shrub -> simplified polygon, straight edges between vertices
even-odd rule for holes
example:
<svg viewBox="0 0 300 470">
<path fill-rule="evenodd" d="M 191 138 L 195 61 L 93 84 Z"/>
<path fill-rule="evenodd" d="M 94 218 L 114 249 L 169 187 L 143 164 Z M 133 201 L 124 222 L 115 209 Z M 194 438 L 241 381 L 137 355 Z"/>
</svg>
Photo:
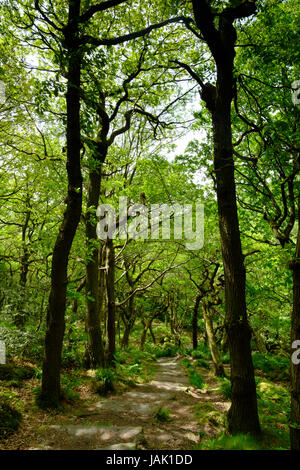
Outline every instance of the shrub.
<svg viewBox="0 0 300 470">
<path fill-rule="evenodd" d="M 196 349 L 191 352 L 191 356 L 195 359 L 206 359 L 206 360 L 211 358 L 211 355 L 208 347 L 202 342 L 200 344 L 199 342 L 197 349 Z"/>
<path fill-rule="evenodd" d="M 210 365 L 208 361 L 204 359 L 197 359 L 195 362 L 195 366 L 200 367 L 202 367 L 208 369 L 210 368 Z"/>
<path fill-rule="evenodd" d="M 115 372 L 111 369 L 98 369 L 95 374 L 95 390 L 98 394 L 102 395 L 106 395 L 109 392 L 114 390 L 114 385 L 113 383 L 116 377 Z"/>
<path fill-rule="evenodd" d="M 282 380 L 289 380 L 289 370 L 290 362 L 289 358 L 282 357 L 280 356 L 276 356 L 268 354 L 255 353 L 252 355 L 254 368 L 262 371 L 269 377 L 273 379 Z"/>
<path fill-rule="evenodd" d="M 156 358 L 165 357 L 175 357 L 178 349 L 176 346 L 170 343 L 165 343 L 163 347 L 157 348 L 156 348 L 155 352 L 155 356 Z"/>
<path fill-rule="evenodd" d="M 41 360 L 43 356 L 44 342 L 44 337 L 42 332 L 35 332 L 28 330 L 25 331 L 14 328 L 9 328 L 1 326 L 0 329 L 0 340 L 6 342 L 6 351 L 7 357 L 17 356 L 20 357 L 28 357 L 33 358 L 37 360 Z"/>
<path fill-rule="evenodd" d="M 196 387 L 197 388 L 202 389 L 204 386 L 203 376 L 199 375 L 194 369 L 190 374 L 189 376 L 190 384 Z"/>
<path fill-rule="evenodd" d="M 154 416 L 155 420 L 161 422 L 166 422 L 170 421 L 170 410 L 166 409 L 160 407 L 155 413 Z"/>
</svg>

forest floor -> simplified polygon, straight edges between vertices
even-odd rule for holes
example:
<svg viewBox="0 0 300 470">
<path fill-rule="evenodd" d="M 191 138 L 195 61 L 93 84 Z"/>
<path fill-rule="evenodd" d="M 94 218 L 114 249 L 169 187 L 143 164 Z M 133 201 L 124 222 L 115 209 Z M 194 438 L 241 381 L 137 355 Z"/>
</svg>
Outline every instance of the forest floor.
<svg viewBox="0 0 300 470">
<path fill-rule="evenodd" d="M 50 450 L 145 449 L 161 449 L 166 450 L 175 449 L 190 450 L 199 442 L 203 436 L 212 438 L 219 434 L 225 426 L 225 414 L 230 404 L 219 391 L 219 384 L 212 372 L 204 368 L 200 371 L 206 384 L 202 389 L 191 387 L 186 371 L 182 366 L 180 356 L 169 358 L 164 357 L 157 360 L 154 378 L 147 383 L 140 384 L 121 394 L 111 394 L 106 397 L 92 397 L 88 391 L 81 390 L 80 400 L 71 405 L 65 407 L 63 412 L 50 414 L 35 407 L 28 402 L 22 426 L 18 432 L 1 442 L 0 449 Z M 29 400 L 30 390 L 30 380 L 22 392 L 24 401 Z"/>
</svg>

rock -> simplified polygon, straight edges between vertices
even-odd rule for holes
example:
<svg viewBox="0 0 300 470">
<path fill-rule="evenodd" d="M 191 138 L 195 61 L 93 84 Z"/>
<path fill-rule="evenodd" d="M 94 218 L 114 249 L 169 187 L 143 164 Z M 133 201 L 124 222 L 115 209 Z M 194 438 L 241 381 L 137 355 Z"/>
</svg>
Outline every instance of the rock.
<svg viewBox="0 0 300 470">
<path fill-rule="evenodd" d="M 90 438 L 94 437 L 101 441 L 108 441 L 112 440 L 116 441 L 129 440 L 133 438 L 137 438 L 142 432 L 142 427 L 116 426 L 102 426 L 68 425 L 63 426 L 59 425 L 53 425 L 48 427 L 58 431 L 64 432 L 72 436 L 77 437 L 86 438 Z"/>
<path fill-rule="evenodd" d="M 125 443 L 120 443 L 112 445 L 98 449 L 96 450 L 136 450 L 137 446 L 138 445 L 134 442 L 127 442 Z"/>
</svg>

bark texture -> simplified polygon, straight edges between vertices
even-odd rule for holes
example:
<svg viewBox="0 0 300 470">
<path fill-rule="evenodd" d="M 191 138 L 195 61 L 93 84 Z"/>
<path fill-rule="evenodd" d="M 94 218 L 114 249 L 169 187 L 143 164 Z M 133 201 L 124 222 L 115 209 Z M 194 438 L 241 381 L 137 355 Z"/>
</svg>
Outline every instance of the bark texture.
<svg viewBox="0 0 300 470">
<path fill-rule="evenodd" d="M 300 211 L 300 194 L 298 197 L 298 230 L 296 247 L 295 258 L 291 266 L 293 273 L 293 306 L 291 322 L 291 339 L 292 343 L 296 340 L 300 340 Z M 291 361 L 291 419 L 290 432 L 291 450 L 300 450 L 300 364 L 295 364 Z"/>
<path fill-rule="evenodd" d="M 68 25 L 65 31 L 65 44 L 67 48 L 68 68 L 68 77 L 66 98 L 67 114 L 67 128 L 66 132 L 67 144 L 67 160 L 68 192 L 66 200 L 66 208 L 53 251 L 51 277 L 51 286 L 47 316 L 47 326 L 45 340 L 45 352 L 43 364 L 41 403 L 45 406 L 57 406 L 60 399 L 60 374 L 62 347 L 65 328 L 65 317 L 68 258 L 81 214 L 82 200 L 82 179 L 80 161 L 80 150 L 81 146 L 80 131 L 80 89 L 81 55 L 78 42 L 80 6 L 80 0 L 74 0 L 69 3 Z"/>
</svg>

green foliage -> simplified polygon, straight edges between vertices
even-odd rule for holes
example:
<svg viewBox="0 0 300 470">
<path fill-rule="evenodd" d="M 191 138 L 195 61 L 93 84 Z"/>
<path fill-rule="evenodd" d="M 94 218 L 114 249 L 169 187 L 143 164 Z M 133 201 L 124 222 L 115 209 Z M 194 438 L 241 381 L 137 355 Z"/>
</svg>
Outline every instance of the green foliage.
<svg viewBox="0 0 300 470">
<path fill-rule="evenodd" d="M 156 347 L 155 350 L 155 356 L 156 358 L 165 357 L 175 357 L 178 350 L 178 346 L 177 348 L 174 344 L 166 342 L 163 346 L 164 347 Z"/>
<path fill-rule="evenodd" d="M 201 367 L 207 369 L 211 368 L 210 367 L 210 365 L 208 361 L 204 359 L 197 359 L 195 362 L 195 366 L 197 367 Z"/>
<path fill-rule="evenodd" d="M 185 358 L 181 360 L 181 364 L 184 368 L 189 369 L 193 368 L 193 366 L 191 362 L 191 361 L 186 358 Z"/>
<path fill-rule="evenodd" d="M 138 383 L 142 383 L 148 380 L 152 377 L 154 370 L 154 362 L 156 359 L 155 355 L 147 351 L 141 351 L 139 348 L 131 347 L 126 350 L 118 350 L 115 354 L 115 362 L 116 381 L 125 385 L 132 386 Z"/>
<path fill-rule="evenodd" d="M 194 370 L 190 373 L 189 377 L 190 383 L 190 384 L 197 388 L 201 389 L 204 388 L 204 384 L 203 377 Z"/>
<path fill-rule="evenodd" d="M 78 350 L 79 349 L 73 348 L 71 349 L 67 349 L 63 350 L 62 357 L 62 366 L 67 368 L 72 367 L 81 367 L 83 362 L 83 360 L 82 356 Z"/>
<path fill-rule="evenodd" d="M 229 352 L 227 352 L 223 354 L 221 358 L 223 364 L 229 364 L 230 362 L 230 356 Z"/>
<path fill-rule="evenodd" d="M 202 443 L 198 444 L 196 448 L 199 450 L 257 450 L 261 449 L 260 444 L 255 438 L 249 435 L 240 434 L 233 436 L 229 436 L 223 433 L 216 438 L 212 439 L 207 439 Z"/>
<path fill-rule="evenodd" d="M 154 419 L 159 422 L 167 422 L 171 420 L 170 415 L 171 411 L 167 409 L 165 409 L 160 407 L 160 408 L 157 409 L 154 414 Z"/>
<path fill-rule="evenodd" d="M 270 354 L 253 353 L 252 355 L 254 368 L 263 371 L 267 377 L 278 380 L 289 380 L 289 373 L 290 361 L 288 358 L 279 356 L 274 356 Z"/>
<path fill-rule="evenodd" d="M 37 333 L 30 330 L 20 330 L 12 327 L 8 328 L 9 327 L 0 326 L 0 340 L 6 342 L 6 347 L 7 357 L 17 356 L 18 357 L 28 357 L 32 359 L 38 360 L 42 359 L 44 343 L 44 338 L 41 332 Z"/>
<path fill-rule="evenodd" d="M 19 429 L 22 419 L 22 415 L 19 411 L 15 409 L 6 402 L 5 401 L 0 403 L 0 439 L 4 438 L 8 436 Z"/>
<path fill-rule="evenodd" d="M 219 389 L 226 399 L 230 400 L 231 398 L 231 383 L 229 379 L 225 377 L 220 377 L 218 379 L 220 383 Z"/>
<path fill-rule="evenodd" d="M 196 349 L 191 352 L 191 356 L 195 359 L 203 359 L 207 360 L 211 358 L 211 355 L 208 346 L 207 346 L 202 342 L 201 341 L 198 345 L 197 349 Z"/>
<path fill-rule="evenodd" d="M 188 374 L 190 384 L 195 387 L 201 389 L 205 387 L 205 384 L 202 376 L 198 373 L 196 369 L 196 365 L 186 358 L 184 358 L 181 362 L 182 365 L 186 370 Z"/>
<path fill-rule="evenodd" d="M 97 369 L 95 375 L 95 381 L 94 388 L 96 392 L 100 395 L 106 395 L 110 392 L 114 390 L 114 382 L 116 378 L 116 373 L 114 370 L 110 369 Z"/>
<path fill-rule="evenodd" d="M 213 403 L 207 402 L 203 402 L 198 404 L 194 408 L 194 415 L 198 422 L 200 426 L 204 428 L 207 424 L 218 429 L 219 432 L 225 428 L 225 423 L 226 419 L 225 414 L 218 411 L 215 407 Z"/>
</svg>

